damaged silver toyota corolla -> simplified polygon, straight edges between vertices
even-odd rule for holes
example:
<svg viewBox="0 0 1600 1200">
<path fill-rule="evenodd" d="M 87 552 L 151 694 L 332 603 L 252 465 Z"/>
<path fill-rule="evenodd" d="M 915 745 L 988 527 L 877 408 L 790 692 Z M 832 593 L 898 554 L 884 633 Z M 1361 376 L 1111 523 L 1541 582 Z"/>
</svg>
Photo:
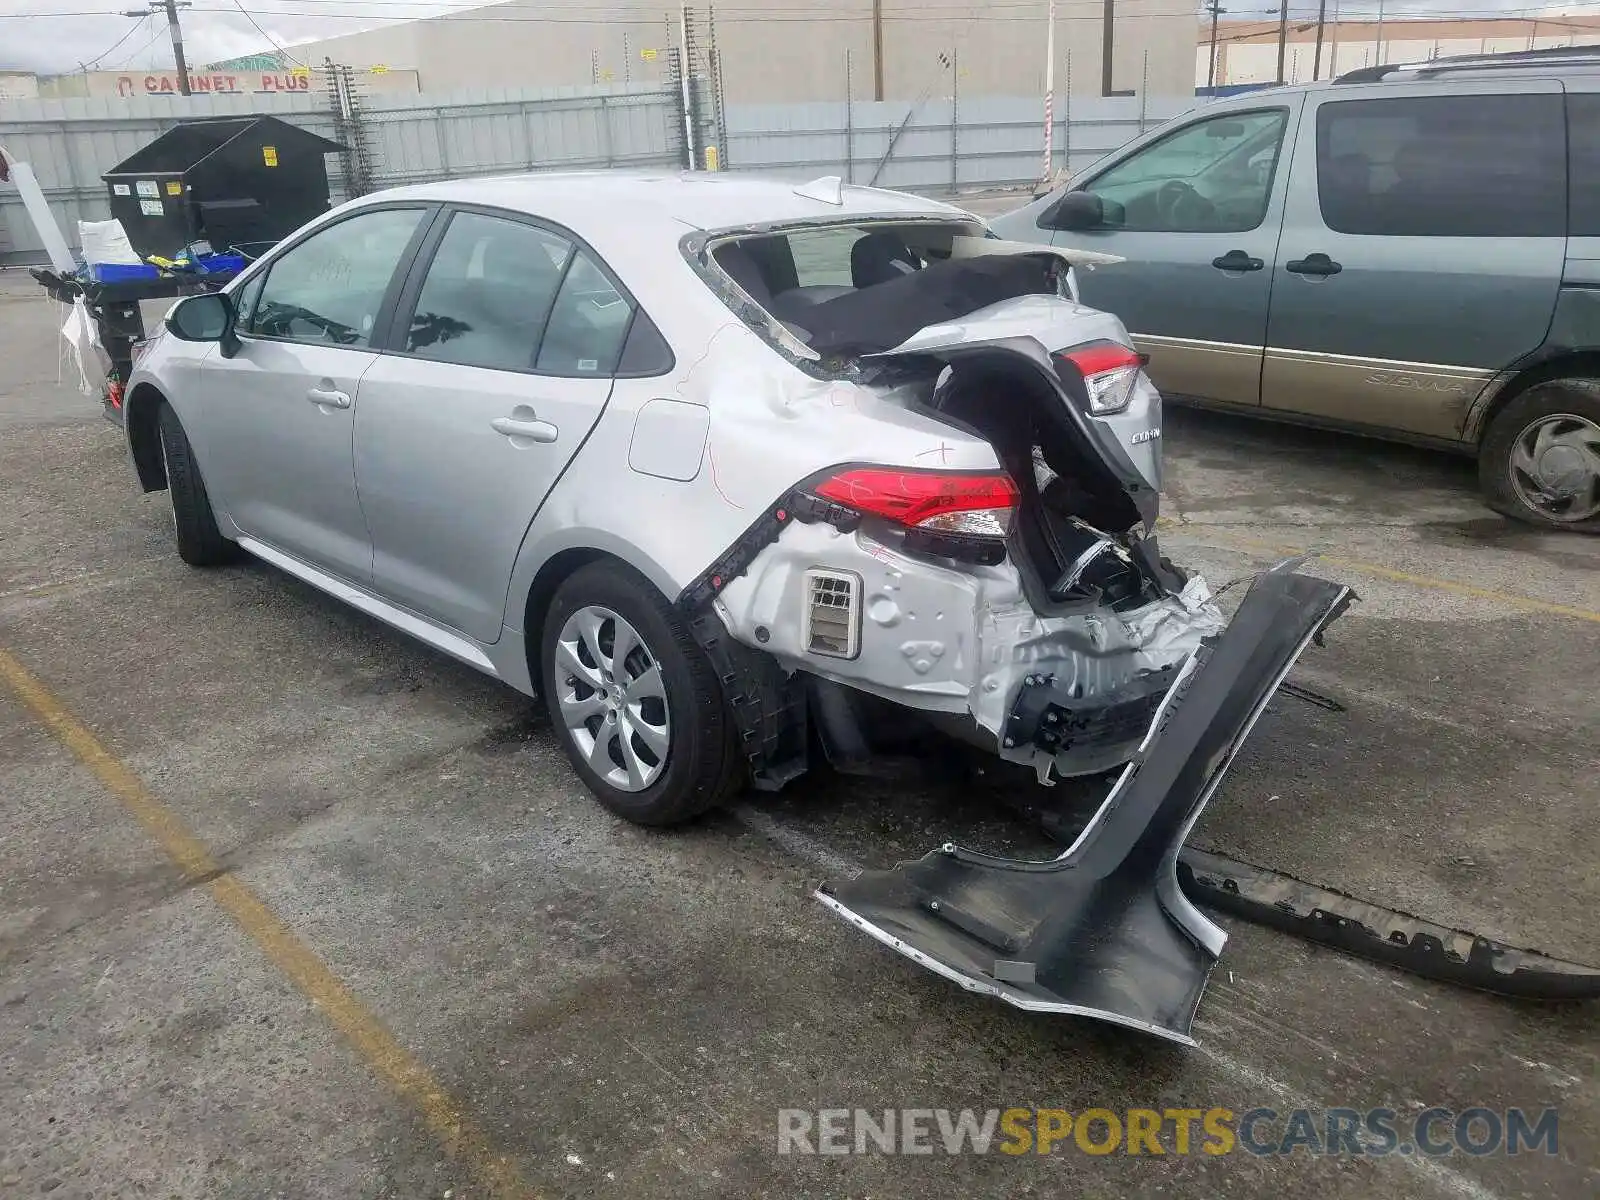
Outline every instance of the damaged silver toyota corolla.
<svg viewBox="0 0 1600 1200">
<path fill-rule="evenodd" d="M 1033 769 L 1041 781 L 1129 766 L 1090 834 L 1060 864 L 1007 864 L 947 853 L 924 881 L 911 871 L 843 886 L 826 901 L 888 942 L 970 985 L 1034 1007 L 1092 1011 L 1180 1037 L 1220 934 L 1180 902 L 1169 859 L 1224 765 L 1300 648 L 1339 608 L 1343 590 L 1285 571 L 1261 581 L 1229 627 L 1203 583 L 1163 559 L 1153 537 L 1160 478 L 1160 400 L 1118 319 L 1077 303 L 1073 269 L 1116 268 L 1106 256 L 997 241 L 971 214 L 929 200 L 822 180 L 806 186 L 729 175 L 637 176 L 605 173 L 466 180 L 379 193 L 345 205 L 277 245 L 223 292 L 181 301 L 129 380 L 124 417 L 135 467 L 146 490 L 169 490 L 182 557 L 209 565 L 242 548 L 530 694 L 542 694 L 574 769 L 608 807 L 631 820 L 662 825 L 710 808 L 746 782 L 771 790 L 805 769 L 815 746 L 840 763 L 870 754 L 890 726 L 913 719 Z M 1085 930 L 1100 957 L 1083 985 Z"/>
</svg>

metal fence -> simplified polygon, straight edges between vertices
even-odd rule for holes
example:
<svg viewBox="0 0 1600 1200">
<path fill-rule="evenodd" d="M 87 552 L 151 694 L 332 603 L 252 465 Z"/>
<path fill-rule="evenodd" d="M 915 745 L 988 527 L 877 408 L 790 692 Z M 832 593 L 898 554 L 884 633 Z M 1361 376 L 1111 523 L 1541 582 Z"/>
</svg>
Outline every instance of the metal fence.
<svg viewBox="0 0 1600 1200">
<path fill-rule="evenodd" d="M 519 170 L 678 166 L 685 161 L 683 99 L 679 88 L 637 85 L 362 98 L 357 118 L 372 187 Z M 696 147 L 718 145 L 725 169 L 766 171 L 801 178 L 838 174 L 850 181 L 931 193 L 1029 184 L 1042 176 L 1042 108 L 1038 98 L 985 97 L 971 99 L 727 106 L 719 132 L 706 117 L 696 135 Z M 0 141 L 15 158 L 31 163 L 65 235 L 75 245 L 76 222 L 109 215 L 101 175 L 182 118 L 268 112 L 329 138 L 348 137 L 352 116 L 316 93 L 274 97 L 149 97 L 0 102 Z M 1055 128 L 1056 167 L 1076 171 L 1152 126 L 1197 104 L 1195 97 L 1062 98 Z M 0 187 L 0 265 L 43 261 L 43 252 L 14 188 Z M 334 198 L 345 198 L 339 156 L 329 156 Z M 700 114 L 715 112 L 702 93 L 694 106 Z"/>
<path fill-rule="evenodd" d="M 437 97 L 422 96 L 362 98 L 359 117 L 369 153 L 371 186 L 384 187 L 443 178 L 531 169 L 678 166 L 683 160 L 682 93 L 654 85 L 647 87 L 595 87 L 548 89 L 500 89 Z M 325 137 L 339 138 L 343 130 L 329 102 L 314 93 L 291 97 L 147 97 L 0 102 L 0 141 L 14 158 L 30 163 L 69 243 L 76 245 L 76 222 L 109 216 L 103 174 L 182 118 L 268 112 Z M 43 251 L 14 188 L 0 186 L 0 265 L 43 261 Z M 346 198 L 338 155 L 327 159 L 335 200 Z"/>
<path fill-rule="evenodd" d="M 915 191 L 954 191 L 1030 184 L 1042 178 L 1043 108 L 1038 98 L 987 97 L 929 100 L 919 104 L 892 101 L 726 106 L 727 165 L 734 169 L 759 169 L 804 177 L 837 174 L 851 182 Z M 1154 126 L 1201 103 L 1194 97 L 1063 97 L 1057 102 L 1054 136 L 1055 163 L 1051 174 L 1064 168 L 1076 172 Z"/>
</svg>

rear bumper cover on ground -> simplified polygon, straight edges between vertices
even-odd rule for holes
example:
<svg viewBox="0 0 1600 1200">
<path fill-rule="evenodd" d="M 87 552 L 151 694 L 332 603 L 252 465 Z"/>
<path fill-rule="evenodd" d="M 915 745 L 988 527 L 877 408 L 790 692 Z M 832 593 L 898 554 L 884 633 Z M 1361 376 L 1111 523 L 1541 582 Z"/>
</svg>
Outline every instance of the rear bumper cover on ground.
<svg viewBox="0 0 1600 1200">
<path fill-rule="evenodd" d="M 1190 1024 L 1227 936 L 1192 905 L 1178 887 L 1177 851 L 1272 695 L 1305 647 L 1349 602 L 1348 588 L 1301 574 L 1287 563 L 1259 577 L 1225 631 L 1188 659 L 1155 717 L 1138 752 L 1080 838 L 1057 860 L 1033 862 L 997 858 L 949 845 L 890 871 L 874 871 L 818 891 L 818 899 L 856 927 L 968 990 L 989 994 L 1025 1009 L 1090 1016 L 1191 1045 Z"/>
</svg>

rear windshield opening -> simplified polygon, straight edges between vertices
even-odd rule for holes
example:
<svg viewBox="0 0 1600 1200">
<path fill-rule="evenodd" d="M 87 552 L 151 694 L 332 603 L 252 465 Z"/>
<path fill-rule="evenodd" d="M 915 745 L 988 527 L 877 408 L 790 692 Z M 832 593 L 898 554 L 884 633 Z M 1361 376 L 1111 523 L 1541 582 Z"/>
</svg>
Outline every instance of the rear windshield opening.
<svg viewBox="0 0 1600 1200">
<path fill-rule="evenodd" d="M 983 238 L 984 229 L 971 223 L 875 222 L 861 224 L 810 226 L 779 233 L 730 237 L 712 245 L 714 265 L 802 345 L 821 355 L 874 352 L 896 345 L 910 333 L 968 303 L 967 312 L 1011 295 L 1056 291 L 1054 263 L 1044 257 L 1014 264 L 952 256 L 959 239 Z M 924 288 L 918 279 L 931 270 Z"/>
</svg>

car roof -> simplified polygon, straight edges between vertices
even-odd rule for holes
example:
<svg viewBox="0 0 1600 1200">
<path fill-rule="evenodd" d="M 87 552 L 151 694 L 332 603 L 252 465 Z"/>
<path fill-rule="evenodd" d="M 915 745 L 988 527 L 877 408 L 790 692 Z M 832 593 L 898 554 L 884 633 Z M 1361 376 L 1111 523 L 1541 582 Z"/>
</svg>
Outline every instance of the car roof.
<svg viewBox="0 0 1600 1200">
<path fill-rule="evenodd" d="M 460 179 L 394 189 L 364 197 L 366 201 L 408 199 L 487 205 L 539 216 L 581 232 L 600 224 L 624 222 L 645 233 L 644 226 L 666 227 L 674 242 L 690 229 L 716 230 L 796 221 L 894 217 L 973 221 L 972 215 L 950 205 L 895 191 L 827 182 L 826 186 L 733 172 L 637 171 L 600 170 L 580 172 L 549 172 Z M 839 203 L 801 193 L 797 188 L 838 195 Z"/>
</svg>

